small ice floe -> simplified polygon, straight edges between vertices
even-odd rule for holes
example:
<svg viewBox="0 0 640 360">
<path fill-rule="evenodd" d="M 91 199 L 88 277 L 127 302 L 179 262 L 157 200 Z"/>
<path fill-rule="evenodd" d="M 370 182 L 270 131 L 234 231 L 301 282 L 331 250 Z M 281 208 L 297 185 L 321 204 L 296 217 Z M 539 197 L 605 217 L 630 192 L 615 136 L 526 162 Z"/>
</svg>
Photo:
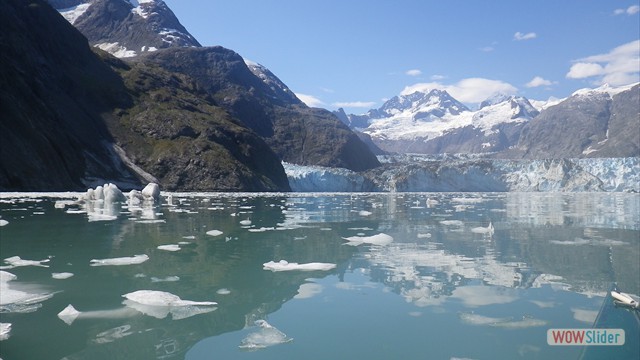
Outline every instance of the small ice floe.
<svg viewBox="0 0 640 360">
<path fill-rule="evenodd" d="M 262 227 L 260 228 L 252 228 L 247 230 L 250 232 L 261 232 L 272 231 L 276 229 L 273 227 Z"/>
<path fill-rule="evenodd" d="M 245 226 L 250 226 L 252 223 L 253 222 L 249 219 L 244 219 L 246 220 L 242 220 L 238 223 L 240 223 L 240 225 Z"/>
<path fill-rule="evenodd" d="M 288 336 L 276 328 L 272 326 L 264 320 L 258 320 L 254 323 L 260 328 L 258 330 L 247 335 L 240 343 L 239 348 L 242 349 L 252 351 L 266 348 L 275 345 L 291 342 L 293 339 L 288 337 Z"/>
<path fill-rule="evenodd" d="M 74 276 L 74 274 L 69 272 L 62 272 L 60 273 L 52 273 L 52 278 L 61 280 L 70 278 L 70 277 Z"/>
<path fill-rule="evenodd" d="M 199 302 L 187 300 L 183 300 L 176 295 L 167 292 L 151 290 L 140 290 L 123 295 L 124 299 L 123 304 L 140 312 L 146 315 L 161 319 L 166 317 L 171 313 L 172 319 L 177 320 L 187 318 L 199 314 L 210 312 L 216 310 L 216 302 L 205 301 Z"/>
<path fill-rule="evenodd" d="M 135 255 L 131 257 L 108 258 L 106 259 L 94 259 L 90 260 L 90 266 L 116 266 L 129 265 L 140 264 L 150 259 L 145 253 L 140 255 Z"/>
<path fill-rule="evenodd" d="M 223 232 L 219 230 L 209 230 L 211 231 L 207 231 L 206 234 L 212 236 L 219 236 L 223 234 Z"/>
<path fill-rule="evenodd" d="M 345 245 L 356 246 L 362 244 L 366 244 L 384 246 L 392 243 L 394 239 L 389 235 L 382 233 L 370 236 L 360 236 L 344 237 L 344 239 L 348 241 Z"/>
<path fill-rule="evenodd" d="M 50 299 L 55 294 L 51 293 L 41 292 L 33 293 L 34 290 L 40 291 L 32 285 L 26 286 L 21 286 L 21 284 L 10 287 L 9 282 L 16 280 L 17 276 L 8 272 L 0 270 L 0 313 L 28 313 L 36 311 L 42 306 L 41 302 Z"/>
<path fill-rule="evenodd" d="M 157 249 L 161 250 L 174 252 L 177 251 L 181 250 L 181 249 L 180 245 L 176 244 L 166 244 L 168 245 L 163 245 L 157 246 Z"/>
<path fill-rule="evenodd" d="M 431 233 L 418 233 L 417 236 L 419 238 L 430 238 L 432 237 Z"/>
<path fill-rule="evenodd" d="M 362 210 L 358 212 L 359 215 L 364 217 L 372 215 L 372 213 L 373 212 Z"/>
<path fill-rule="evenodd" d="M 491 326 L 498 327 L 506 329 L 520 329 L 534 327 L 539 327 L 546 326 L 548 322 L 546 321 L 525 316 L 520 320 L 516 320 L 503 322 L 499 322 L 491 325 Z"/>
<path fill-rule="evenodd" d="M 168 276 L 164 278 L 150 277 L 151 282 L 175 282 L 180 280 L 180 277 L 176 276 Z"/>
<path fill-rule="evenodd" d="M 0 341 L 6 340 L 9 338 L 12 324 L 10 323 L 0 323 Z"/>
<path fill-rule="evenodd" d="M 42 263 L 48 263 L 51 259 L 37 260 L 25 260 L 18 256 L 12 256 L 14 257 L 5 258 L 3 261 L 9 265 L 0 267 L 0 269 L 8 269 L 18 267 L 27 266 L 50 267 Z"/>
<path fill-rule="evenodd" d="M 145 187 L 141 192 L 142 196 L 147 200 L 152 200 L 156 203 L 159 199 L 160 195 L 160 188 L 158 184 L 154 183 L 148 183 Z"/>
<path fill-rule="evenodd" d="M 0 226 L 6 226 L 6 225 L 10 223 L 6 220 L 2 219 L 0 219 Z"/>
<path fill-rule="evenodd" d="M 222 288 L 216 291 L 216 293 L 220 295 L 227 295 L 231 293 L 231 291 L 225 288 Z"/>
<path fill-rule="evenodd" d="M 492 236 L 494 234 L 495 230 L 491 222 L 490 222 L 488 226 L 486 227 L 475 227 L 471 229 L 471 232 L 488 236 Z"/>
<path fill-rule="evenodd" d="M 459 313 L 459 317 L 464 323 L 472 325 L 493 325 L 497 323 L 511 321 L 513 318 L 506 318 L 490 317 L 476 314 L 472 313 Z"/>
<path fill-rule="evenodd" d="M 263 270 L 269 270 L 273 272 L 286 271 L 327 271 L 335 268 L 337 264 L 327 263 L 321 263 L 317 262 L 300 264 L 298 263 L 290 263 L 284 260 L 281 260 L 278 262 L 271 261 L 263 264 Z"/>
<path fill-rule="evenodd" d="M 109 343 L 113 342 L 126 336 L 134 334 L 131 330 L 131 325 L 126 324 L 126 325 L 119 326 L 105 331 L 100 333 L 96 335 L 96 337 L 93 341 L 98 344 L 102 344 Z"/>
<path fill-rule="evenodd" d="M 460 220 L 442 220 L 441 219 L 440 224 L 447 226 L 464 226 L 464 222 Z"/>
</svg>

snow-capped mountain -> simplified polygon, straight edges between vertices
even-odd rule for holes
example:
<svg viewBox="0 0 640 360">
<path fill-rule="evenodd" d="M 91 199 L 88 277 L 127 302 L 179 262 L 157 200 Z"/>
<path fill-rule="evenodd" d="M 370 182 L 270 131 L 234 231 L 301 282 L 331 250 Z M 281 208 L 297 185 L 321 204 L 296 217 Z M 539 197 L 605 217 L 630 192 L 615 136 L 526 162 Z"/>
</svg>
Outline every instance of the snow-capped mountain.
<svg viewBox="0 0 640 360">
<path fill-rule="evenodd" d="M 517 143 L 520 127 L 539 113 L 526 98 L 498 94 L 484 101 L 478 110 L 473 111 L 443 90 L 434 89 L 429 91 L 397 96 L 389 100 L 378 109 L 373 109 L 364 115 L 349 115 L 347 124 L 370 136 L 376 145 L 384 150 L 392 152 L 438 153 L 449 152 L 493 152 L 505 149 Z"/>
<path fill-rule="evenodd" d="M 133 57 L 145 52 L 152 52 L 162 48 L 200 46 L 198 42 L 182 25 L 164 1 L 158 0 L 47 0 L 51 5 L 64 17 L 87 37 L 91 45 L 102 49 L 120 58 Z"/>
</svg>

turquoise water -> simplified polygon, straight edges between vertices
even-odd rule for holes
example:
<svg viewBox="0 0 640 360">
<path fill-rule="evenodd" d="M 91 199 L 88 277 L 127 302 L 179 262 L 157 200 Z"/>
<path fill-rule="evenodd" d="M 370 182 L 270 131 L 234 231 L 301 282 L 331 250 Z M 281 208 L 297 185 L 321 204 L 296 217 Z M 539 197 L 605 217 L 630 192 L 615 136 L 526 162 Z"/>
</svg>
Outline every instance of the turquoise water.
<svg viewBox="0 0 640 360">
<path fill-rule="evenodd" d="M 410 193 L 404 194 L 173 194 L 172 204 L 135 207 L 122 204 L 104 210 L 99 203 L 89 207 L 72 203 L 73 194 L 46 194 L 28 197 L 18 194 L 0 194 L 0 217 L 9 223 L 0 227 L 2 270 L 15 276 L 0 289 L 0 322 L 12 327 L 0 344 L 1 359 L 375 359 L 521 359 L 562 359 L 579 357 L 582 348 L 548 346 L 545 334 L 549 328 L 589 328 L 593 322 L 608 289 L 614 281 L 627 293 L 640 294 L 640 196 L 633 194 Z M 336 265 L 330 270 L 273 272 L 262 268 L 264 263 L 282 260 L 302 264 L 316 262 Z M 140 290 L 153 290 L 141 302 L 155 302 L 155 306 L 133 302 L 122 297 Z M 96 266 L 90 261 L 135 257 L 132 264 Z M 157 305 L 164 298 L 218 303 L 214 306 L 177 302 Z M 80 313 L 70 317 L 58 316 L 69 304 Z M 16 257 L 41 262 L 27 264 L 16 262 Z M 638 346 L 637 339 L 628 339 L 630 346 Z"/>
</svg>

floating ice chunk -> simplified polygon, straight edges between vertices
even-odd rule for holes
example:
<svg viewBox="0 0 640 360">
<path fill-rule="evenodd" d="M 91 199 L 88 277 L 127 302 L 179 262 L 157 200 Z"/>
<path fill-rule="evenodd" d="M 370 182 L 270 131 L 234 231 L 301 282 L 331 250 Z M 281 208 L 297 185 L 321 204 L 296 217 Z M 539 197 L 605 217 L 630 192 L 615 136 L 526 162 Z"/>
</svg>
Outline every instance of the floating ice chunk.
<svg viewBox="0 0 640 360">
<path fill-rule="evenodd" d="M 24 260 L 22 259 L 18 256 L 15 256 L 4 259 L 5 264 L 6 263 L 10 265 L 2 268 L 11 268 L 25 266 L 29 266 L 50 267 L 47 265 L 42 264 L 50 261 L 49 259 L 39 260 L 40 261 L 34 260 Z"/>
<path fill-rule="evenodd" d="M 144 198 L 148 200 L 153 200 L 154 202 L 158 200 L 160 195 L 160 189 L 157 183 L 150 183 L 145 186 L 141 193 Z"/>
<path fill-rule="evenodd" d="M 368 216 L 372 215 L 372 212 L 363 210 L 361 210 L 360 212 L 359 210 L 359 215 L 362 216 Z"/>
<path fill-rule="evenodd" d="M 503 322 L 499 322 L 492 324 L 490 326 L 503 328 L 508 329 L 519 329 L 533 327 L 537 327 L 546 326 L 548 322 L 543 320 L 528 317 L 524 317 L 520 320 L 509 321 Z"/>
<path fill-rule="evenodd" d="M 216 291 L 216 293 L 220 295 L 227 295 L 231 293 L 231 291 L 225 288 L 222 288 Z"/>
<path fill-rule="evenodd" d="M 80 312 L 75 309 L 70 303 L 69 305 L 59 313 L 57 314 L 58 318 L 59 318 L 67 324 L 70 325 L 73 323 L 80 314 Z"/>
<path fill-rule="evenodd" d="M 491 221 L 487 227 L 475 227 L 471 229 L 471 232 L 491 236 L 494 234 L 494 228 Z"/>
<path fill-rule="evenodd" d="M 430 238 L 432 237 L 431 233 L 418 233 L 417 236 L 419 238 Z"/>
<path fill-rule="evenodd" d="M 89 213 L 88 214 L 88 220 L 89 222 L 102 221 L 110 221 L 115 220 L 117 219 L 117 215 L 103 214 L 91 212 Z"/>
<path fill-rule="evenodd" d="M 380 245 L 381 246 L 387 245 L 393 242 L 394 238 L 389 235 L 382 233 L 370 236 L 355 236 L 343 238 L 348 241 L 345 245 L 356 246 L 362 244 Z"/>
<path fill-rule="evenodd" d="M 575 240 L 568 240 L 564 241 L 560 240 L 550 240 L 549 242 L 553 244 L 564 245 L 583 245 L 588 244 L 591 242 L 589 240 L 585 239 L 576 238 Z"/>
<path fill-rule="evenodd" d="M 180 246 L 177 244 L 170 244 L 166 245 L 161 245 L 157 247 L 157 249 L 162 250 L 169 251 L 173 252 L 181 250 Z"/>
<path fill-rule="evenodd" d="M 300 264 L 296 263 L 290 263 L 284 260 L 281 260 L 278 262 L 271 261 L 263 264 L 263 270 L 269 270 L 274 272 L 285 271 L 327 271 L 335 268 L 337 264 L 327 263 L 321 263 L 317 262 Z"/>
<path fill-rule="evenodd" d="M 245 219 L 247 220 L 241 220 L 239 223 L 244 226 L 248 226 L 252 224 L 252 221 L 249 219 Z"/>
<path fill-rule="evenodd" d="M 273 227 L 262 227 L 260 228 L 256 228 L 248 229 L 249 232 L 261 232 L 272 231 L 276 229 Z"/>
<path fill-rule="evenodd" d="M 17 279 L 17 276 L 8 272 L 0 270 L 0 313 L 4 312 L 25 313 L 34 312 L 42 306 L 41 302 L 53 297 L 53 293 L 35 293 L 23 291 L 9 286 L 9 282 Z M 27 290 L 33 290 L 32 285 Z"/>
<path fill-rule="evenodd" d="M 94 340 L 95 343 L 102 344 L 113 342 L 126 336 L 134 334 L 133 332 L 129 331 L 131 329 L 131 325 L 126 324 L 121 326 L 116 327 L 97 334 Z"/>
<path fill-rule="evenodd" d="M 0 341 L 6 340 L 9 338 L 12 324 L 10 323 L 0 323 Z"/>
<path fill-rule="evenodd" d="M 251 333 L 244 338 L 239 346 L 239 348 L 247 350 L 259 350 L 271 346 L 290 342 L 294 339 L 288 337 L 288 336 L 276 328 L 267 323 L 265 320 L 258 320 L 254 323 L 261 328 L 255 332 Z"/>
<path fill-rule="evenodd" d="M 145 253 L 140 255 L 135 255 L 132 257 L 108 258 L 109 259 L 94 259 L 90 260 L 90 266 L 116 266 L 127 265 L 140 264 L 150 259 Z"/>
<path fill-rule="evenodd" d="M 209 230 L 211 231 L 207 231 L 206 234 L 212 236 L 218 236 L 223 234 L 223 232 L 219 230 Z"/>
<path fill-rule="evenodd" d="M 179 281 L 180 279 L 180 277 L 176 276 L 168 276 L 164 278 L 151 277 L 151 282 L 172 282 Z"/>
<path fill-rule="evenodd" d="M 440 224 L 447 226 L 462 226 L 464 225 L 463 221 L 459 220 L 444 220 L 440 221 Z"/>
<path fill-rule="evenodd" d="M 74 274 L 69 272 L 63 272 L 61 273 L 52 273 L 52 278 L 55 279 L 67 279 L 73 276 L 74 276 Z"/>
<path fill-rule="evenodd" d="M 0 220 L 0 226 L 6 226 L 9 222 L 7 220 L 1 219 Z"/>
<path fill-rule="evenodd" d="M 161 319 L 166 317 L 171 313 L 174 320 L 182 319 L 199 314 L 214 311 L 217 303 L 208 301 L 200 302 L 183 300 L 176 295 L 167 292 L 151 290 L 140 290 L 123 295 L 125 299 L 122 303 L 146 315 Z"/>
</svg>

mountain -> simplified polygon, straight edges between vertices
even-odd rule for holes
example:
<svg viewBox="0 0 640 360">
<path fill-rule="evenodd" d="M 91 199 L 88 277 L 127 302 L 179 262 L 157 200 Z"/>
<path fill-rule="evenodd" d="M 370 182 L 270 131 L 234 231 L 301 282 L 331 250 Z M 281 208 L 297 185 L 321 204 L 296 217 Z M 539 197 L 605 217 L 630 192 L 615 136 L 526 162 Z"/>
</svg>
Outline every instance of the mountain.
<svg viewBox="0 0 640 360">
<path fill-rule="evenodd" d="M 0 190 L 30 191 L 79 190 L 109 181 L 127 188 L 138 187 L 143 183 L 156 180 L 166 190 L 273 191 L 287 191 L 289 187 L 280 159 L 259 136 L 215 103 L 209 94 L 197 85 L 193 79 L 146 63 L 125 63 L 100 50 L 92 50 L 85 37 L 46 3 L 40 0 L 8 0 L 0 3 L 0 22 L 4 39 L 0 43 L 0 65 L 2 69 L 0 87 Z"/>
<path fill-rule="evenodd" d="M 523 97 L 497 95 L 483 102 L 479 110 L 472 111 L 445 91 L 435 89 L 429 91 L 397 96 L 384 103 L 379 109 L 373 109 L 363 115 L 350 115 L 342 118 L 344 122 L 370 136 L 375 144 L 385 151 L 403 153 L 483 153 L 501 151 L 517 144 L 521 127 L 529 120 L 538 115 L 538 111 Z"/>
<path fill-rule="evenodd" d="M 596 89 L 585 89 L 575 92 L 571 97 L 545 110 L 523 128 L 517 147 L 513 152 L 527 158 L 590 157 L 617 157 L 640 156 L 640 84 L 616 88 L 605 85 Z"/>
<path fill-rule="evenodd" d="M 282 160 L 298 164 L 343 167 L 355 170 L 366 170 L 380 165 L 375 156 L 363 142 L 348 127 L 343 125 L 332 113 L 321 109 L 312 109 L 303 104 L 286 85 L 264 66 L 244 59 L 231 50 L 220 47 L 201 47 L 178 21 L 163 1 L 151 0 L 140 1 L 110 0 L 73 1 L 67 0 L 49 0 L 53 5 L 88 38 L 91 44 L 96 45 L 132 63 L 142 63 L 163 68 L 168 71 L 186 76 L 194 80 L 200 88 L 204 89 L 217 105 L 260 135 Z M 100 44 L 112 44 L 107 47 Z"/>
<path fill-rule="evenodd" d="M 92 46 L 98 47 L 118 57 L 131 57 L 146 52 L 152 52 L 160 49 L 172 47 L 201 46 L 198 42 L 182 25 L 164 1 L 155 0 L 47 0 L 55 8 L 72 24 L 86 36 Z"/>
</svg>

